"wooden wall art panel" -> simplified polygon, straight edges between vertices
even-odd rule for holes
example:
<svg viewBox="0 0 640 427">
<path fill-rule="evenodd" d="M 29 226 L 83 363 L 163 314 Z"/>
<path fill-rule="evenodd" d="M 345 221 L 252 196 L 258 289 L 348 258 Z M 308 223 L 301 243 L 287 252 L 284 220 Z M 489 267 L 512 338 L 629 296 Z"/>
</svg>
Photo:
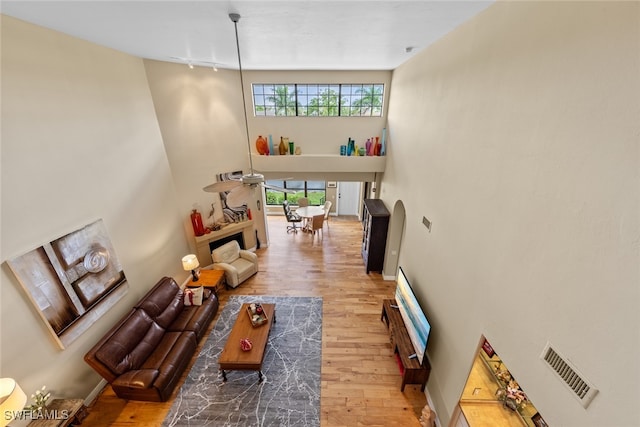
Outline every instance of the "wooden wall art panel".
<svg viewBox="0 0 640 427">
<path fill-rule="evenodd" d="M 46 244 L 7 262 L 17 279 L 36 308 L 59 346 L 63 349 L 76 339 L 117 302 L 128 291 L 128 284 L 102 220 L 95 222 Z"/>
</svg>

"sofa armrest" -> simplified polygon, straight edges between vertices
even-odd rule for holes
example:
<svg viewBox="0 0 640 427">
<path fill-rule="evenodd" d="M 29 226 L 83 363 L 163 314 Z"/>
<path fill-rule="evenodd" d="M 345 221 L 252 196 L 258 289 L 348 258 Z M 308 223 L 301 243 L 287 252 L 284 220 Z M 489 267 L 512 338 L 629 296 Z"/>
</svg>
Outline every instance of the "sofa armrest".
<svg viewBox="0 0 640 427">
<path fill-rule="evenodd" d="M 257 264 L 258 260 L 258 258 L 256 254 L 250 251 L 246 250 L 240 250 L 240 257 L 248 260 L 252 262 Z"/>
<path fill-rule="evenodd" d="M 150 388 L 157 377 L 159 373 L 157 369 L 142 369 L 138 370 L 132 370 L 121 375 L 113 381 L 112 385 L 118 387 L 138 388 L 143 389 Z"/>
<path fill-rule="evenodd" d="M 236 268 L 230 264 L 226 263 L 215 263 L 213 268 L 216 270 L 223 270 L 227 273 L 233 275 L 237 275 L 238 273 Z"/>
</svg>

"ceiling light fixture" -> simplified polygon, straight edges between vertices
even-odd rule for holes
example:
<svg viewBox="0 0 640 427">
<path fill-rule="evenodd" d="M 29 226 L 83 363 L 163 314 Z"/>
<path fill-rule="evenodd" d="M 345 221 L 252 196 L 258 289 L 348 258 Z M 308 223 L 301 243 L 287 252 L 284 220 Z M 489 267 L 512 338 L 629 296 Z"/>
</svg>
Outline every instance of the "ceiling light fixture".
<svg viewBox="0 0 640 427">
<path fill-rule="evenodd" d="M 246 135 L 250 166 L 250 174 L 247 174 L 242 177 L 242 182 L 246 184 L 258 184 L 264 182 L 264 175 L 254 173 L 253 165 L 251 155 L 251 145 L 249 137 L 248 118 L 246 106 L 245 94 L 243 76 L 243 71 L 242 67 L 239 42 L 237 24 L 241 17 L 240 14 L 230 12 L 229 17 L 234 24 L 236 44 L 237 49 L 240 80 L 244 114 L 244 118 Z"/>
<path fill-rule="evenodd" d="M 237 53 L 243 106 L 246 137 L 250 167 L 250 173 L 244 174 L 240 177 L 234 176 L 227 180 L 222 180 L 209 185 L 203 188 L 204 191 L 215 193 L 231 193 L 239 202 L 241 195 L 246 199 L 252 196 L 253 189 L 259 186 L 272 189 L 277 191 L 289 193 L 295 193 L 295 190 L 269 185 L 265 183 L 264 175 L 259 173 L 254 173 L 251 150 L 251 143 L 249 138 L 248 117 L 246 105 L 246 99 L 244 87 L 244 79 L 240 51 L 237 24 L 241 16 L 236 13 L 230 13 L 229 17 L 234 24 Z M 256 200 L 256 208 L 260 211 L 260 199 Z M 225 203 L 232 199 L 225 196 Z"/>
<path fill-rule="evenodd" d="M 194 66 L 192 62 L 188 62 L 188 66 L 191 70 L 192 68 L 193 70 Z"/>
</svg>

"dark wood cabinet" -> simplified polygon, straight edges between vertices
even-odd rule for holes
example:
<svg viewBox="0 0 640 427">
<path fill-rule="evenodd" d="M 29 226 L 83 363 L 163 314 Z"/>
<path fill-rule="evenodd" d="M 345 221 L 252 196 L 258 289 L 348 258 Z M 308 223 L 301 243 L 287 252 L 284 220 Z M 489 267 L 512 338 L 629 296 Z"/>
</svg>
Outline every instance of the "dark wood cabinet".
<svg viewBox="0 0 640 427">
<path fill-rule="evenodd" d="M 363 213 L 363 228 L 362 255 L 365 265 L 366 273 L 373 271 L 382 272 L 383 268 L 385 249 L 390 215 L 382 200 L 378 199 L 365 199 Z"/>
</svg>

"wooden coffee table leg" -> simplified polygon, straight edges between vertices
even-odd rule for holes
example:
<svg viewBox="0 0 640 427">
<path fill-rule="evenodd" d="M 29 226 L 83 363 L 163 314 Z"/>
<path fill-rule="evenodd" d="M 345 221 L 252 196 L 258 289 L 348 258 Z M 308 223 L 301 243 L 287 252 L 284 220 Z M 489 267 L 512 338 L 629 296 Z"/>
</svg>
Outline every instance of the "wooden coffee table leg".
<svg viewBox="0 0 640 427">
<path fill-rule="evenodd" d="M 221 371 L 223 378 L 223 382 L 226 382 L 227 380 L 226 374 L 225 370 L 220 369 L 222 370 Z"/>
<path fill-rule="evenodd" d="M 262 382 L 263 380 L 263 375 L 261 371 L 260 370 L 258 371 L 259 377 L 259 382 Z"/>
</svg>

